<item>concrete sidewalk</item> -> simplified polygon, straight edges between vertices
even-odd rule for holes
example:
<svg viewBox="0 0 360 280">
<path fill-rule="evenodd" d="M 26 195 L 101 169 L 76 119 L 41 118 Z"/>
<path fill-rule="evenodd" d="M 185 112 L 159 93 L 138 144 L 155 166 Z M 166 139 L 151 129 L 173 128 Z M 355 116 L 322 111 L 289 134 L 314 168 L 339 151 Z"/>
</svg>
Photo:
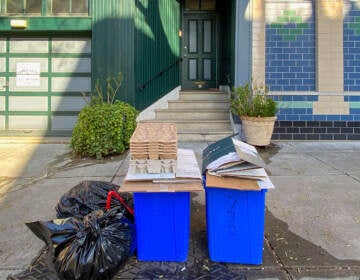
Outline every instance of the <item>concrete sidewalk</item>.
<svg viewBox="0 0 360 280">
<path fill-rule="evenodd" d="M 267 209 L 264 248 L 264 264 L 260 266 L 246 266 L 230 264 L 216 264 L 207 259 L 204 201 L 203 193 L 192 195 L 192 243 L 196 243 L 197 249 L 189 253 L 191 257 L 188 263 L 175 265 L 182 271 L 188 272 L 182 279 L 295 279 L 330 278 L 354 280 L 360 280 L 360 142 L 274 142 L 270 147 L 258 149 L 268 165 L 271 178 L 276 188 L 269 191 L 266 198 Z M 45 221 L 55 218 L 54 207 L 61 195 L 83 180 L 100 180 L 120 184 L 127 171 L 128 161 L 127 154 L 99 161 L 90 159 L 79 159 L 73 158 L 67 144 L 62 141 L 49 144 L 2 141 L 0 145 L 0 279 L 6 279 L 9 274 L 16 274 L 26 269 L 45 245 L 27 229 L 24 223 L 39 220 Z M 159 268 L 155 270 L 149 263 L 139 263 L 134 260 L 128 265 L 134 268 L 130 273 L 130 268 L 115 279 L 176 279 Z M 209 143 L 179 143 L 180 147 L 193 149 L 200 164 L 202 151 Z"/>
</svg>

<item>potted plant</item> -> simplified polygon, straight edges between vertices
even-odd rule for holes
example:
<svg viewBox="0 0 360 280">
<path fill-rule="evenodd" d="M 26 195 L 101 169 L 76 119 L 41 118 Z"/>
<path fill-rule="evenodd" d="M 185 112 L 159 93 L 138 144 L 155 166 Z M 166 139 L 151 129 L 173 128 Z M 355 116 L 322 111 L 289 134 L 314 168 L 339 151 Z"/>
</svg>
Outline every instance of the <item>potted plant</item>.
<svg viewBox="0 0 360 280">
<path fill-rule="evenodd" d="M 269 145 L 273 131 L 276 118 L 276 102 L 267 95 L 268 91 L 266 85 L 255 85 L 248 82 L 245 85 L 233 88 L 231 95 L 231 109 L 232 113 L 239 115 L 243 126 L 247 143 L 257 146 L 264 146 Z"/>
</svg>

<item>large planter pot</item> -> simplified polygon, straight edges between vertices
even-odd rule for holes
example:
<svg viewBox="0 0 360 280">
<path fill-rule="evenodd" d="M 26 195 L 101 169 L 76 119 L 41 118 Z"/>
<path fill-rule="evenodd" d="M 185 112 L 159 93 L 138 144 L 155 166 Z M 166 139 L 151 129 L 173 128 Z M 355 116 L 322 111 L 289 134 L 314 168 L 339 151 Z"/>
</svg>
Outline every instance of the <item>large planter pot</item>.
<svg viewBox="0 0 360 280">
<path fill-rule="evenodd" d="M 272 117 L 256 117 L 240 116 L 242 123 L 243 128 L 245 133 L 246 141 L 248 143 L 255 146 L 264 146 L 269 145 L 272 135 L 276 118 L 276 116 Z"/>
</svg>

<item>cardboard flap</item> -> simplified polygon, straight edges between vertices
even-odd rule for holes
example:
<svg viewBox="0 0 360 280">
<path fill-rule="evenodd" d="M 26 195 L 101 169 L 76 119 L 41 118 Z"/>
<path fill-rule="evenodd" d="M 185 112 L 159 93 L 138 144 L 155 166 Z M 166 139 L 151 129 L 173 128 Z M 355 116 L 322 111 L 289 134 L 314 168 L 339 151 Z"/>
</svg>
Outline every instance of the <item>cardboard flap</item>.
<svg viewBox="0 0 360 280">
<path fill-rule="evenodd" d="M 203 186 L 201 180 L 187 180 L 185 181 L 180 181 L 176 182 L 172 181 L 166 181 L 162 182 L 158 181 L 152 182 L 154 181 L 124 181 L 122 187 L 117 191 L 122 192 L 182 192 L 203 191 Z"/>
<path fill-rule="evenodd" d="M 231 177 L 226 177 L 216 176 L 212 175 L 207 172 L 206 175 L 206 187 L 213 187 L 229 189 L 244 190 L 251 190 L 260 191 L 261 189 L 256 180 L 243 179 L 239 178 Z"/>
</svg>

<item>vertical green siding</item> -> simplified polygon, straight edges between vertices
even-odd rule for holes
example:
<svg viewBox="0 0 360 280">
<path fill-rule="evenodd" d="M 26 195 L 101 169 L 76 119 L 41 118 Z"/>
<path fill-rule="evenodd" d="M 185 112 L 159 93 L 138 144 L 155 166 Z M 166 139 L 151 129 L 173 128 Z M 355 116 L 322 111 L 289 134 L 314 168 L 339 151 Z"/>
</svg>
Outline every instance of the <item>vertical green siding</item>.
<svg viewBox="0 0 360 280">
<path fill-rule="evenodd" d="M 99 78 L 104 81 L 109 76 L 114 76 L 119 72 L 124 73 L 124 80 L 118 98 L 135 106 L 134 67 L 134 26 L 133 13 L 135 1 L 125 0 L 92 0 L 92 17 L 93 21 L 92 36 L 92 63 L 93 82 Z"/>
<path fill-rule="evenodd" d="M 179 73 L 180 65 L 177 64 L 162 75 L 149 82 L 143 90 L 141 86 L 152 78 L 161 71 L 178 61 L 180 53 L 180 37 L 177 35 L 180 28 L 180 3 L 176 0 L 135 0 L 135 13 L 134 17 L 135 25 L 135 47 L 136 51 L 135 60 L 135 76 L 136 107 L 140 109 L 144 109 L 163 96 L 174 88 L 179 85 Z"/>
</svg>

